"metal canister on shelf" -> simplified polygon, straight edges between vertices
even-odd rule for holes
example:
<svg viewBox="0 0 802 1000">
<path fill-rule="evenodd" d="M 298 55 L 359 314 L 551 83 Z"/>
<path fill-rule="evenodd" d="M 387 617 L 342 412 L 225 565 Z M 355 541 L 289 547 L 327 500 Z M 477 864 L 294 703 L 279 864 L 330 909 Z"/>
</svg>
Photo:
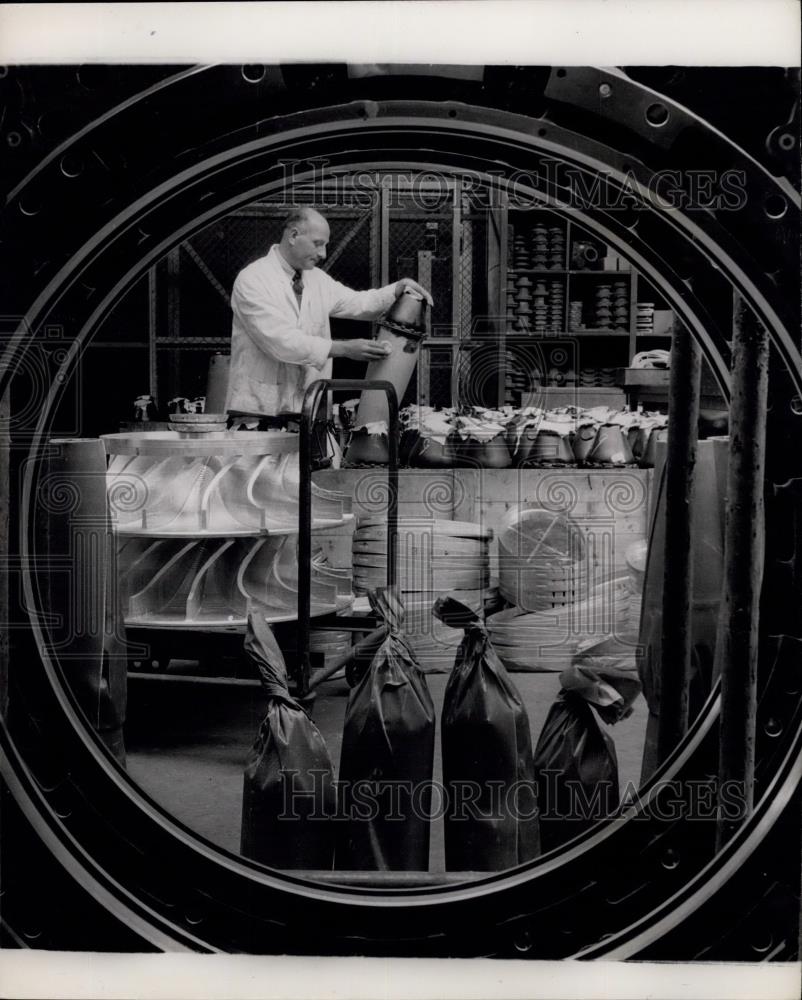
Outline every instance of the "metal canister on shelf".
<svg viewBox="0 0 802 1000">
<path fill-rule="evenodd" d="M 134 416 L 133 418 L 135 422 L 146 422 L 158 420 L 158 413 L 155 400 L 152 395 L 141 395 L 134 400 Z"/>
</svg>

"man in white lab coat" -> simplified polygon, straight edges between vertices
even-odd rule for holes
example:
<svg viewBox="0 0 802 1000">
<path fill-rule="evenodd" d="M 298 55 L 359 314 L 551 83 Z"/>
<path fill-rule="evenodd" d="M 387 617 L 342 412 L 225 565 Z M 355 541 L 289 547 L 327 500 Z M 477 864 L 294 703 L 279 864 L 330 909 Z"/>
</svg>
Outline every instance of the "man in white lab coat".
<svg viewBox="0 0 802 1000">
<path fill-rule="evenodd" d="M 417 291 L 431 304 L 431 295 L 414 280 L 407 278 L 378 289 L 357 292 L 334 280 L 317 266 L 325 260 L 330 228 L 324 217 L 314 209 L 303 207 L 293 210 L 287 218 L 280 243 L 271 247 L 267 255 L 245 267 L 236 278 L 231 299 L 233 318 L 230 372 L 226 407 L 237 426 L 242 419 L 253 425 L 254 418 L 300 412 L 305 390 L 312 381 L 331 376 L 332 358 L 340 356 L 368 361 L 385 356 L 390 348 L 372 339 L 331 340 L 329 317 L 372 320 L 384 313 L 407 286 Z"/>
</svg>

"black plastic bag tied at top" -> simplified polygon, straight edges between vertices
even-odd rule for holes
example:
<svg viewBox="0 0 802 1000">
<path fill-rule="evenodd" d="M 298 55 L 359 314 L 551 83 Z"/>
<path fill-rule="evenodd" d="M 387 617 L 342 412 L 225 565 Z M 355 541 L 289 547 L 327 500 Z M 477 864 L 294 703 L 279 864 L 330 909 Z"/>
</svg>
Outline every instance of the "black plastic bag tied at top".
<svg viewBox="0 0 802 1000">
<path fill-rule="evenodd" d="M 494 650 L 483 622 L 473 610 L 453 598 L 445 597 L 434 603 L 433 614 L 448 626 L 465 629 L 445 691 L 441 725 L 444 792 L 447 800 L 444 818 L 446 869 L 454 871 L 491 871 L 513 867 L 537 856 L 540 849 L 530 724 L 523 700 Z"/>
<path fill-rule="evenodd" d="M 373 610 L 389 631 L 371 662 L 350 692 L 345 718 L 339 776 L 340 814 L 335 862 L 337 870 L 428 870 L 435 726 L 434 708 L 428 687 L 409 644 L 401 632 L 405 611 L 397 588 L 381 588 L 368 593 Z"/>
<path fill-rule="evenodd" d="M 545 851 L 554 849 L 616 811 L 620 799 L 617 756 L 613 740 L 599 725 L 594 712 L 610 726 L 628 717 L 642 686 L 634 672 L 614 667 L 601 668 L 575 663 L 560 674 L 561 690 L 546 719 L 535 750 L 534 762 L 540 812 L 541 847 Z"/>
<path fill-rule="evenodd" d="M 241 843 L 241 854 L 275 868 L 331 870 L 333 865 L 336 794 L 332 762 L 320 732 L 288 690 L 286 664 L 272 632 L 261 613 L 249 610 L 245 650 L 258 669 L 268 701 L 266 714 L 248 758 L 244 774 Z"/>
</svg>

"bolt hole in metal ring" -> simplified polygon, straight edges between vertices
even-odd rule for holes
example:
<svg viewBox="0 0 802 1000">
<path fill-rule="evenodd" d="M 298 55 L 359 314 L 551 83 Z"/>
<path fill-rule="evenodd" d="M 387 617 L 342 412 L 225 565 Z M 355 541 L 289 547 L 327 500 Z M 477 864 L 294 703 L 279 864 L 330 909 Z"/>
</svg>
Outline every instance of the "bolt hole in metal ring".
<svg viewBox="0 0 802 1000">
<path fill-rule="evenodd" d="M 19 132 L 15 131 L 11 131 L 6 135 L 6 140 L 9 147 L 14 148 L 18 147 L 22 143 L 22 138 Z"/>
<path fill-rule="evenodd" d="M 796 144 L 796 138 L 791 132 L 785 132 L 780 135 L 778 141 L 779 147 L 784 151 L 790 151 L 794 149 Z"/>
<path fill-rule="evenodd" d="M 776 194 L 768 195 L 764 202 L 764 212 L 770 219 L 777 220 L 781 219 L 786 214 L 787 208 L 787 201 L 780 195 Z"/>
<path fill-rule="evenodd" d="M 264 78 L 266 73 L 265 66 L 260 64 L 247 64 L 242 66 L 241 71 L 241 75 L 246 82 L 253 83 L 261 82 Z"/>
<path fill-rule="evenodd" d="M 646 120 L 651 125 L 655 127 L 661 127 L 667 123 L 669 119 L 669 112 L 665 105 L 659 102 L 655 102 L 648 107 L 645 113 Z"/>
<path fill-rule="evenodd" d="M 40 202 L 32 198 L 24 199 L 24 198 L 19 201 L 18 206 L 20 211 L 24 216 L 31 217 L 36 216 L 41 210 L 42 206 Z"/>
<path fill-rule="evenodd" d="M 680 861 L 678 852 L 673 849 L 668 849 L 663 856 L 661 863 L 666 870 L 675 870 L 679 865 Z"/>
<path fill-rule="evenodd" d="M 520 934 L 514 941 L 514 946 L 517 951 L 523 953 L 530 951 L 533 945 L 533 941 L 531 932 L 527 930 Z"/>
<path fill-rule="evenodd" d="M 73 178 L 77 177 L 83 172 L 84 166 L 82 160 L 77 156 L 70 154 L 65 154 L 60 161 L 60 168 L 63 175 L 68 178 Z"/>
<path fill-rule="evenodd" d="M 759 954 L 763 954 L 769 951 L 774 943 L 773 936 L 767 931 L 763 936 L 759 937 L 751 946 L 753 951 Z"/>
<path fill-rule="evenodd" d="M 612 94 L 612 86 L 608 83 L 604 82 L 599 85 L 599 94 L 601 98 L 609 98 Z"/>
</svg>

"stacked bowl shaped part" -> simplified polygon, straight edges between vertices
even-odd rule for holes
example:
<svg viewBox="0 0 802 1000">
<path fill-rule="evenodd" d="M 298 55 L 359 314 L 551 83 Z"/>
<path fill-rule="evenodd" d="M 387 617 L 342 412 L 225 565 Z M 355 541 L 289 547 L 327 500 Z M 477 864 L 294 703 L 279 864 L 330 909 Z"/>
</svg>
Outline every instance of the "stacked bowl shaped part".
<svg viewBox="0 0 802 1000">
<path fill-rule="evenodd" d="M 617 424 L 606 423 L 599 426 L 592 448 L 585 458 L 585 464 L 606 467 L 632 465 L 634 460 L 631 448 L 624 428 Z"/>
</svg>

